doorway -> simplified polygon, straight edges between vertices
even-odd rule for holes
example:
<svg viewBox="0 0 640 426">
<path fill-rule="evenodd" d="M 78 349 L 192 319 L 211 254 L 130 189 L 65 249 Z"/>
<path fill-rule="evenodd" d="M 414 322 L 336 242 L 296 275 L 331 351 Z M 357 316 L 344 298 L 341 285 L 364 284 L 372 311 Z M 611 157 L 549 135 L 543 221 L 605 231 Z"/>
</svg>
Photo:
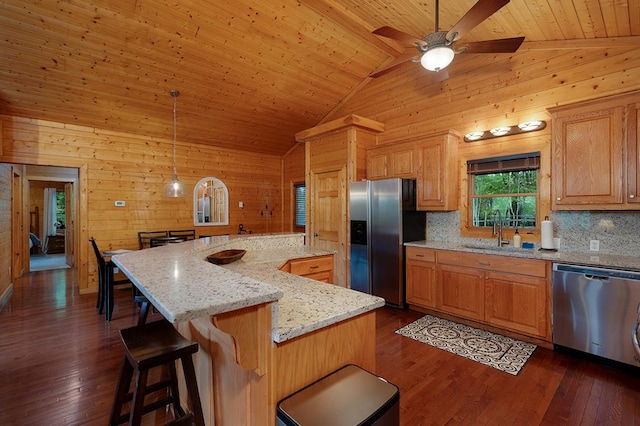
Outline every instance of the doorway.
<svg viewBox="0 0 640 426">
<path fill-rule="evenodd" d="M 26 177 L 28 189 L 29 231 L 29 271 L 38 271 L 73 267 L 75 258 L 73 241 L 75 217 L 74 202 L 75 187 L 78 176 L 78 170 L 74 168 L 31 166 L 26 166 Z"/>
</svg>

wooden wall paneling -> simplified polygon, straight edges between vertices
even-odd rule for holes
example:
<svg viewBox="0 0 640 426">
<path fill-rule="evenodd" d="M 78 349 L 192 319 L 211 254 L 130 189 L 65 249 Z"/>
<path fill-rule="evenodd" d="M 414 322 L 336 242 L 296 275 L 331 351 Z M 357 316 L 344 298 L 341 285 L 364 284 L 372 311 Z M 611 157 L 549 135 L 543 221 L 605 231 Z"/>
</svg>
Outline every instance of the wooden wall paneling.
<svg viewBox="0 0 640 426">
<path fill-rule="evenodd" d="M 11 262 L 12 257 L 11 240 L 11 193 L 12 169 L 10 164 L 0 164 L 0 303 L 5 302 L 12 291 Z"/>
<path fill-rule="evenodd" d="M 282 162 L 283 166 L 282 183 L 282 189 L 283 223 L 282 227 L 283 231 L 305 232 L 304 228 L 294 228 L 294 216 L 295 210 L 293 192 L 293 183 L 305 182 L 305 146 L 301 142 L 293 146 L 283 158 Z"/>
<path fill-rule="evenodd" d="M 513 70 L 506 75 L 493 75 L 489 72 L 491 79 L 483 80 L 483 67 L 478 68 L 471 74 L 457 75 L 455 66 L 449 71 L 450 79 L 433 86 L 428 83 L 428 76 L 421 74 L 415 81 L 405 79 L 411 72 L 399 72 L 400 77 L 375 80 L 336 113 L 356 112 L 385 122 L 386 130 L 379 138 L 381 144 L 404 139 L 409 135 L 452 128 L 464 132 L 477 121 L 488 124 L 483 130 L 502 123 L 518 122 L 521 109 L 531 115 L 535 109 L 546 116 L 545 108 L 574 99 L 586 99 L 638 88 L 631 75 L 640 69 L 640 55 L 634 54 L 637 50 L 626 48 L 622 49 L 591 49 L 586 56 L 584 51 L 569 51 L 559 55 L 544 51 L 524 51 L 513 56 Z M 594 76 L 594 68 L 599 71 Z M 490 71 L 492 65 L 486 65 Z"/>
<path fill-rule="evenodd" d="M 96 238 L 102 250 L 118 248 L 137 249 L 137 231 L 153 229 L 193 229 L 192 193 L 194 185 L 203 177 L 212 176 L 221 179 L 229 187 L 230 207 L 230 225 L 221 227 L 197 227 L 197 234 L 211 235 L 237 232 L 238 224 L 242 223 L 254 232 L 279 232 L 282 228 L 281 184 L 282 170 L 280 157 L 178 142 L 176 156 L 178 177 L 187 185 L 187 197 L 179 199 L 166 199 L 161 196 L 164 183 L 170 179 L 173 171 L 171 139 L 157 139 L 93 128 L 15 117 L 1 116 L 4 123 L 4 153 L 0 161 L 37 165 L 50 165 L 85 168 L 87 182 L 80 189 L 80 198 L 85 200 L 86 210 L 79 212 L 87 218 L 78 235 L 81 275 L 90 275 L 89 279 L 79 280 L 81 293 L 95 289 L 95 262 L 89 257 L 82 258 L 89 235 Z M 260 212 L 267 200 L 274 216 L 261 216 Z M 114 207 L 115 200 L 125 200 L 126 207 Z M 245 209 L 238 209 L 239 200 L 245 203 Z"/>
</svg>

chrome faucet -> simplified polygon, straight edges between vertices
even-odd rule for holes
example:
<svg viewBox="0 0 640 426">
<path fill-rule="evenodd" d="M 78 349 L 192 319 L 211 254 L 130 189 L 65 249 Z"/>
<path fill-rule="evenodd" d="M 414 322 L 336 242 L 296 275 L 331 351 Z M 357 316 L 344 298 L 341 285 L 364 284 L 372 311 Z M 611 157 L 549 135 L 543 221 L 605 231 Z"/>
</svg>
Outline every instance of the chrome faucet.
<svg viewBox="0 0 640 426">
<path fill-rule="evenodd" d="M 493 214 L 493 229 L 492 234 L 493 236 L 497 235 L 498 239 L 497 241 L 499 247 L 508 244 L 508 241 L 503 241 L 503 237 L 502 216 L 500 210 L 496 209 Z M 498 221 L 495 220 L 497 215 Z"/>
</svg>

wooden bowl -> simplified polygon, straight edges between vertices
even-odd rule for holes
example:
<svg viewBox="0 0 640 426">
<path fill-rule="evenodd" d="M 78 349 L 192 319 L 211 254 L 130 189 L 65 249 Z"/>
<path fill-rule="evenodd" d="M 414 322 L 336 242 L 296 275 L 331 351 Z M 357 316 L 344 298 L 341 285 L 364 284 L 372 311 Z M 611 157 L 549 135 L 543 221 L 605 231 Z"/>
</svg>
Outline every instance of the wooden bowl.
<svg viewBox="0 0 640 426">
<path fill-rule="evenodd" d="M 220 265 L 224 264 L 228 264 L 240 259 L 246 254 L 246 250 L 230 249 L 231 250 L 226 250 L 215 253 L 207 256 L 207 260 L 212 263 Z"/>
</svg>

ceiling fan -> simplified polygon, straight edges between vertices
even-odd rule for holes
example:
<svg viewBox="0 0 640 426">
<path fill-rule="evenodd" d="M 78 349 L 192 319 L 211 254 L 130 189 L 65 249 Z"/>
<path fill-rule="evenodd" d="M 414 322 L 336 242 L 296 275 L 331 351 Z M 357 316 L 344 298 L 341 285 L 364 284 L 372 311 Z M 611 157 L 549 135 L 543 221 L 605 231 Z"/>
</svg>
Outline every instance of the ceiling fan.
<svg viewBox="0 0 640 426">
<path fill-rule="evenodd" d="M 500 39 L 467 43 L 457 46 L 458 40 L 464 35 L 507 4 L 510 0 L 480 0 L 448 31 L 439 31 L 439 0 L 435 0 L 435 31 L 421 39 L 388 26 L 381 27 L 373 31 L 374 34 L 395 40 L 403 44 L 408 44 L 418 49 L 418 55 L 412 48 L 382 68 L 375 71 L 368 76 L 375 78 L 385 74 L 406 62 L 420 62 L 425 69 L 436 72 L 441 71 L 449 65 L 453 59 L 455 54 L 464 53 L 514 53 L 524 41 L 524 37 Z"/>
</svg>

